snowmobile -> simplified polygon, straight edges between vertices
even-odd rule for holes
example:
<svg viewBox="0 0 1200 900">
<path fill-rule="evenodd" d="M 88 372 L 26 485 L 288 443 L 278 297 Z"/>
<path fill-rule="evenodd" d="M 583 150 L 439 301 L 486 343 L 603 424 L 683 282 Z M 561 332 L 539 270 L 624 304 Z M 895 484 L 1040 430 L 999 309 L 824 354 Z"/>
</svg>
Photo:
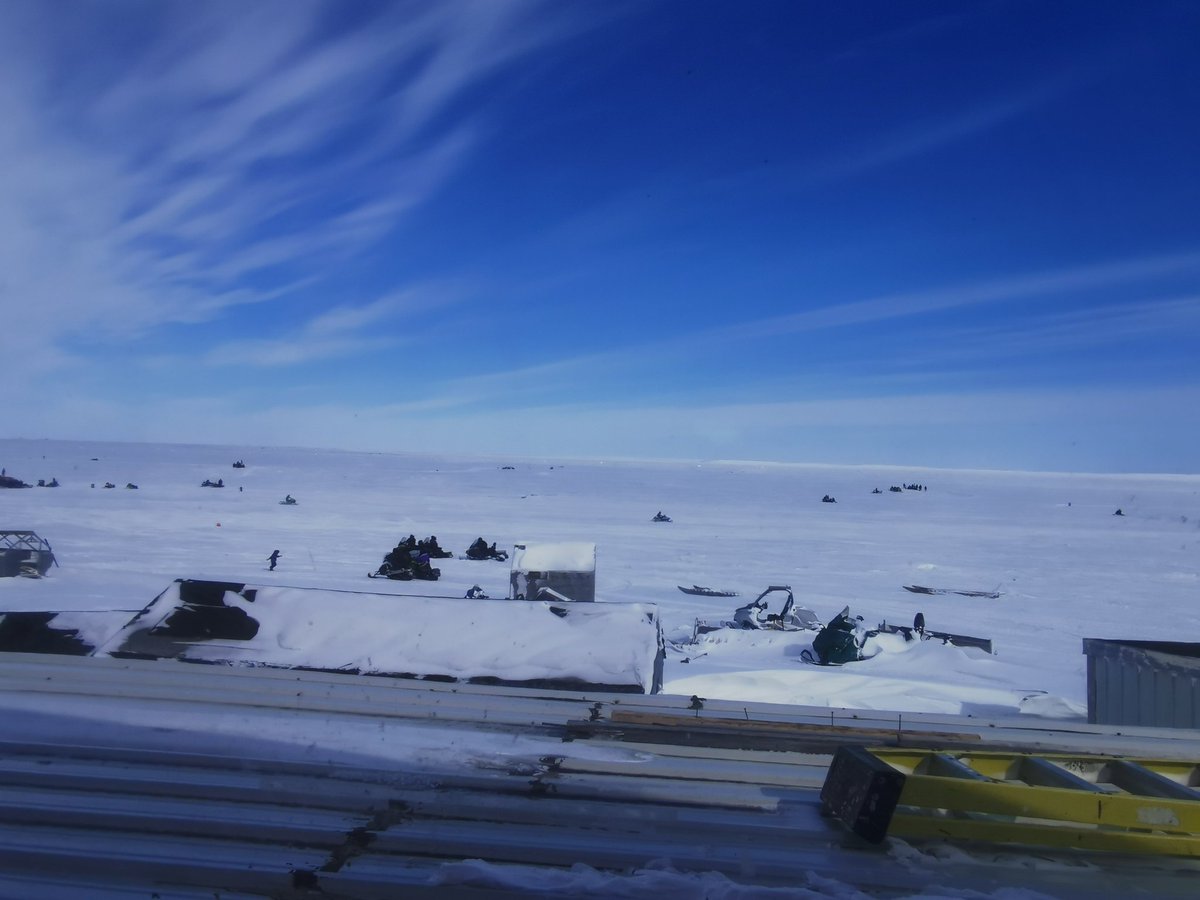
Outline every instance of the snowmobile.
<svg viewBox="0 0 1200 900">
<path fill-rule="evenodd" d="M 909 642 L 916 640 L 936 640 L 959 647 L 973 647 L 985 650 L 990 655 L 993 651 L 992 640 L 927 629 L 923 612 L 916 613 L 912 626 L 896 626 L 883 622 L 877 628 L 869 630 L 864 629 L 861 616 L 852 618 L 847 607 L 823 628 L 814 640 L 812 650 L 803 650 L 800 657 L 806 662 L 819 665 L 834 666 L 865 659 L 863 648 L 867 640 L 879 634 L 900 634 Z"/>
<path fill-rule="evenodd" d="M 805 649 L 801 653 L 801 659 L 810 663 L 829 666 L 838 665 L 863 659 L 862 649 L 869 634 L 863 629 L 861 616 L 851 617 L 848 605 L 820 630 L 813 642 L 812 650 Z"/>
<path fill-rule="evenodd" d="M 441 548 L 435 534 L 426 539 L 418 541 L 417 548 L 427 554 L 431 558 L 452 558 L 454 554 Z"/>
<path fill-rule="evenodd" d="M 812 610 L 796 606 L 791 586 L 773 585 L 767 588 L 753 601 L 735 610 L 733 620 L 714 625 L 703 620 L 697 619 L 693 631 L 693 640 L 699 635 L 726 628 L 749 630 L 766 630 L 789 631 L 816 630 L 821 629 L 821 623 Z M 786 598 L 778 614 L 768 613 L 767 595 L 777 591 L 786 593 Z"/>
<path fill-rule="evenodd" d="M 434 581 L 440 578 L 440 569 L 433 567 L 426 561 L 415 559 L 409 564 L 396 564 L 385 559 L 375 573 L 368 573 L 368 577 L 407 581 L 416 579 Z"/>
<path fill-rule="evenodd" d="M 481 536 L 465 551 L 465 558 L 470 560 L 479 561 L 493 559 L 500 561 L 504 561 L 508 559 L 507 551 L 497 550 L 495 541 L 489 546 Z"/>
<path fill-rule="evenodd" d="M 368 577 L 407 581 L 414 579 L 436 581 L 441 575 L 440 569 L 430 566 L 429 555 L 416 548 L 416 540 L 410 534 L 410 538 L 403 541 L 386 554 L 376 573 L 368 573 Z"/>
<path fill-rule="evenodd" d="M 653 522 L 663 522 L 668 523 L 672 522 L 672 518 L 659 511 L 652 519 Z"/>
<path fill-rule="evenodd" d="M 297 505 L 296 499 L 289 494 L 286 495 L 284 500 L 279 501 L 280 505 Z"/>
</svg>

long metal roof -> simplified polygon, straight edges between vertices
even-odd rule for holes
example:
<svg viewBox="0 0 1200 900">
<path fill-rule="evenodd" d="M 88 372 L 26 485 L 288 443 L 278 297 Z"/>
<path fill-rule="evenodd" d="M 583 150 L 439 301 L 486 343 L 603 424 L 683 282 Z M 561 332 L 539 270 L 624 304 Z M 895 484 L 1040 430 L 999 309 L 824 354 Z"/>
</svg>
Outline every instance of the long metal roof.
<svg viewBox="0 0 1200 900">
<path fill-rule="evenodd" d="M 1196 753 L 1198 733 L 1026 720 L 987 721 L 966 717 L 878 713 L 714 701 L 699 698 L 545 691 L 188 663 L 0 653 L 0 896 L 41 897 L 258 897 L 533 896 L 643 896 L 651 877 L 680 889 L 707 877 L 723 884 L 814 891 L 839 885 L 875 896 L 903 896 L 928 890 L 993 892 L 1016 888 L 1056 897 L 1192 896 L 1199 863 L 1185 859 L 961 848 L 952 853 L 896 839 L 870 846 L 821 813 L 819 793 L 835 745 L 847 743 L 1027 748 L 1184 758 Z M 397 748 L 405 741 L 434 751 L 407 756 Z"/>
</svg>

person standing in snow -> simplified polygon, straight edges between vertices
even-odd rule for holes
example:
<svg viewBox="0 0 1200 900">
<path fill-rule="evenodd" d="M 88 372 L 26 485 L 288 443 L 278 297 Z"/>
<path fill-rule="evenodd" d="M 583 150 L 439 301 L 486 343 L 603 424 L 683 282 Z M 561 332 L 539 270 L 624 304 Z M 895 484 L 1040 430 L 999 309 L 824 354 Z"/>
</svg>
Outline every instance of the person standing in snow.
<svg viewBox="0 0 1200 900">
<path fill-rule="evenodd" d="M 280 551 L 276 548 L 268 558 L 270 565 L 270 572 L 275 570 L 278 559 L 281 555 Z"/>
</svg>

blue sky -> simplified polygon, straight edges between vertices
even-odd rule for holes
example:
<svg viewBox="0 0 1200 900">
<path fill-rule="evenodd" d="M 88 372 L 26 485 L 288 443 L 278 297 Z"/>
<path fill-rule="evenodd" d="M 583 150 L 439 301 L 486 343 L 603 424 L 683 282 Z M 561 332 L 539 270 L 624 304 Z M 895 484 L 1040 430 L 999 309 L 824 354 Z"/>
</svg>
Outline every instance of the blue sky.
<svg viewBox="0 0 1200 900">
<path fill-rule="evenodd" d="M 0 4 L 0 358 L 9 436 L 285 445 L 555 456 L 709 458 L 1089 471 L 1200 472 L 1200 6 L 1190 2 L 559 2 L 81 2 Z"/>
</svg>

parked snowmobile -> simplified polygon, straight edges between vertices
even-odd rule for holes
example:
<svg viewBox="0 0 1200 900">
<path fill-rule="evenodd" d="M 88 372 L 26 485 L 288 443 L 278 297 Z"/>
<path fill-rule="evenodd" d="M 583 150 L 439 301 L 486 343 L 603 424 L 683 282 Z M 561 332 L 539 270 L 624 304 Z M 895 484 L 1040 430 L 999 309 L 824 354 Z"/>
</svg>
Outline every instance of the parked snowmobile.
<svg viewBox="0 0 1200 900">
<path fill-rule="evenodd" d="M 735 610 L 733 620 L 713 624 L 698 619 L 694 626 L 693 637 L 725 628 L 749 630 L 766 630 L 789 631 L 818 630 L 822 624 L 811 609 L 796 606 L 791 586 L 773 585 L 767 588 L 753 601 Z M 768 611 L 767 595 L 777 591 L 784 592 L 786 596 L 779 613 L 773 614 Z"/>
<path fill-rule="evenodd" d="M 418 549 L 426 553 L 431 558 L 452 558 L 455 554 L 442 548 L 439 544 L 436 535 L 432 535 L 425 539 L 418 541 L 417 545 Z"/>
<path fill-rule="evenodd" d="M 507 552 L 496 548 L 496 541 L 489 546 L 482 537 L 478 537 L 468 548 L 465 553 L 467 559 L 477 561 L 494 559 L 501 561 L 507 560 L 508 556 Z"/>
<path fill-rule="evenodd" d="M 385 560 L 375 573 L 369 573 L 367 577 L 376 578 L 386 578 L 392 580 L 438 580 L 440 576 L 440 569 L 430 566 L 427 560 L 423 561 L 414 559 L 410 564 L 401 563 L 394 564 Z"/>
<path fill-rule="evenodd" d="M 926 627 L 924 613 L 917 612 L 912 626 L 896 626 L 883 622 L 876 629 L 864 630 L 861 617 L 851 617 L 848 606 L 823 628 L 814 640 L 812 651 L 802 650 L 801 657 L 807 662 L 822 665 L 839 665 L 864 659 L 863 648 L 868 639 L 880 634 L 900 634 L 908 641 L 937 641 L 959 647 L 972 647 L 981 649 L 990 654 L 994 651 L 992 641 L 988 639 L 931 630 Z"/>
<path fill-rule="evenodd" d="M 368 573 L 368 577 L 377 578 L 387 578 L 391 580 L 437 580 L 440 576 L 440 569 L 431 566 L 428 554 L 416 548 L 415 538 L 411 537 L 401 542 L 386 555 L 376 573 Z"/>
<path fill-rule="evenodd" d="M 862 649 L 868 635 L 863 628 L 861 617 L 852 617 L 848 606 L 823 627 L 814 639 L 812 651 L 805 650 L 800 654 L 804 660 L 822 665 L 838 665 L 863 659 Z"/>
</svg>

